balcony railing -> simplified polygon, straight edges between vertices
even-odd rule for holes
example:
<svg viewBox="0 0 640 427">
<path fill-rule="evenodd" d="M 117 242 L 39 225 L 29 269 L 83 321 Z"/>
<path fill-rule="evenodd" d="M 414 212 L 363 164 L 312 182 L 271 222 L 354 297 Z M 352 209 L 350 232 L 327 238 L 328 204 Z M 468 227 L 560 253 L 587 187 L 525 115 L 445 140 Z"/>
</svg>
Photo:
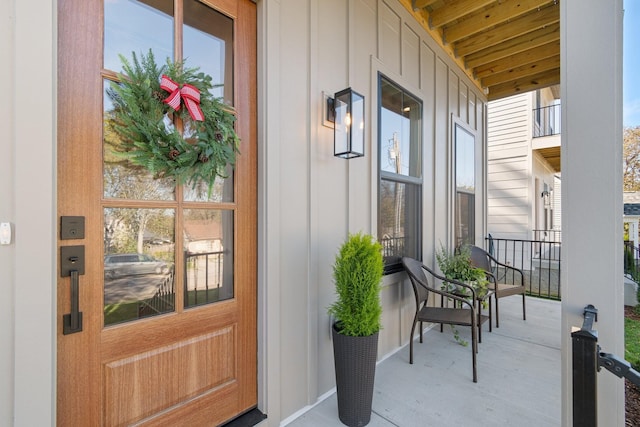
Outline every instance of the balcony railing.
<svg viewBox="0 0 640 427">
<path fill-rule="evenodd" d="M 533 241 L 541 241 L 546 242 L 550 241 L 557 242 L 562 242 L 562 234 L 561 230 L 557 230 L 551 229 L 553 230 L 533 230 Z"/>
<path fill-rule="evenodd" d="M 535 296 L 557 300 L 561 299 L 560 267 L 561 253 L 561 242 L 550 240 L 528 240 L 496 238 L 489 236 L 487 240 L 487 249 L 500 262 L 523 270 L 527 294 Z M 509 283 L 519 280 L 512 271 L 508 274 L 503 268 L 497 271 L 498 278 Z"/>
<path fill-rule="evenodd" d="M 624 241 L 624 272 L 625 276 L 629 277 L 637 283 L 640 283 L 640 247 L 634 245 L 634 243 L 629 241 Z"/>
<path fill-rule="evenodd" d="M 537 108 L 533 110 L 533 138 L 556 135 L 561 133 L 561 105 L 559 104 Z"/>
</svg>

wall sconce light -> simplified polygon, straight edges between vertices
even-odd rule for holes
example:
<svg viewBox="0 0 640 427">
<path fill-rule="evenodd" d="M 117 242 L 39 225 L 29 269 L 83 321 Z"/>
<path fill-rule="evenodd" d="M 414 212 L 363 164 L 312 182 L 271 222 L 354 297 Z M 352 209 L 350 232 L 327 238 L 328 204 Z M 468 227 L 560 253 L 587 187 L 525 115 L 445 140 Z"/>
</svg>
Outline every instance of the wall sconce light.
<svg viewBox="0 0 640 427">
<path fill-rule="evenodd" d="M 364 156 L 364 97 L 351 89 L 351 87 L 335 93 L 334 98 L 327 98 L 327 121 L 334 122 L 334 156 L 347 159 Z"/>
<path fill-rule="evenodd" d="M 543 198 L 545 208 L 550 208 L 551 204 L 551 198 L 550 200 L 551 192 L 554 190 L 546 185 L 548 184 L 544 184 L 544 189 L 541 194 L 541 198 Z"/>
</svg>

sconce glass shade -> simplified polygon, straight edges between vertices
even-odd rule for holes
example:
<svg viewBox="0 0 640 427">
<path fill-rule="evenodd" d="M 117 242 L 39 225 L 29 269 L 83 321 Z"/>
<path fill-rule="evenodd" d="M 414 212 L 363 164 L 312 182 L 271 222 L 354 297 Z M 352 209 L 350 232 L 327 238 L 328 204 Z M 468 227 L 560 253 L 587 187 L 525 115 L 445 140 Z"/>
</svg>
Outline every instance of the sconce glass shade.
<svg viewBox="0 0 640 427">
<path fill-rule="evenodd" d="M 356 92 L 352 91 L 350 87 L 335 94 L 334 101 L 335 120 L 334 125 L 334 156 L 347 159 L 364 156 L 364 142 L 365 138 L 364 127 L 364 97 Z"/>
</svg>

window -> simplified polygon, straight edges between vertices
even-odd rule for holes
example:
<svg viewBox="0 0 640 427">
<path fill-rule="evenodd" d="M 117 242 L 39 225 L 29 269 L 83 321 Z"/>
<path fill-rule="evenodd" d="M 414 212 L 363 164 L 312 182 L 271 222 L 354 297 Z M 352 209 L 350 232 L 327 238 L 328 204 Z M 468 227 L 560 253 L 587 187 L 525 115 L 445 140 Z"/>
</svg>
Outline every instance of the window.
<svg viewBox="0 0 640 427">
<path fill-rule="evenodd" d="M 475 243 L 475 139 L 474 135 L 456 122 L 454 129 L 455 165 L 456 193 L 455 224 L 455 238 L 456 246 Z"/>
<path fill-rule="evenodd" d="M 378 134 L 379 172 L 378 234 L 384 252 L 386 274 L 402 270 L 401 260 L 402 256 L 409 256 L 417 259 L 421 259 L 422 165 L 422 103 L 383 76 L 379 76 L 379 130 Z"/>
</svg>

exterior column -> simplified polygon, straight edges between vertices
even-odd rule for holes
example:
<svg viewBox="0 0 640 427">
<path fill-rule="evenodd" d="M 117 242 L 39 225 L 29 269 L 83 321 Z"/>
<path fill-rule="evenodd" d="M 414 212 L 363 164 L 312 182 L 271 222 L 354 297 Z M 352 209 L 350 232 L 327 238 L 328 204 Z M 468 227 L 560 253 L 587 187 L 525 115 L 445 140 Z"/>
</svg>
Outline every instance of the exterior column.
<svg viewBox="0 0 640 427">
<path fill-rule="evenodd" d="M 562 215 L 563 237 L 562 264 L 562 364 L 563 426 L 572 426 L 572 397 L 571 326 L 582 326 L 584 306 L 592 303 L 598 310 L 597 322 L 593 326 L 598 332 L 598 342 L 604 351 L 624 357 L 623 288 L 622 114 L 622 38 L 623 0 L 565 0 L 560 3 L 561 15 L 562 181 Z M 624 426 L 624 382 L 604 369 L 597 376 L 598 388 L 597 395 L 598 426 Z"/>
</svg>

